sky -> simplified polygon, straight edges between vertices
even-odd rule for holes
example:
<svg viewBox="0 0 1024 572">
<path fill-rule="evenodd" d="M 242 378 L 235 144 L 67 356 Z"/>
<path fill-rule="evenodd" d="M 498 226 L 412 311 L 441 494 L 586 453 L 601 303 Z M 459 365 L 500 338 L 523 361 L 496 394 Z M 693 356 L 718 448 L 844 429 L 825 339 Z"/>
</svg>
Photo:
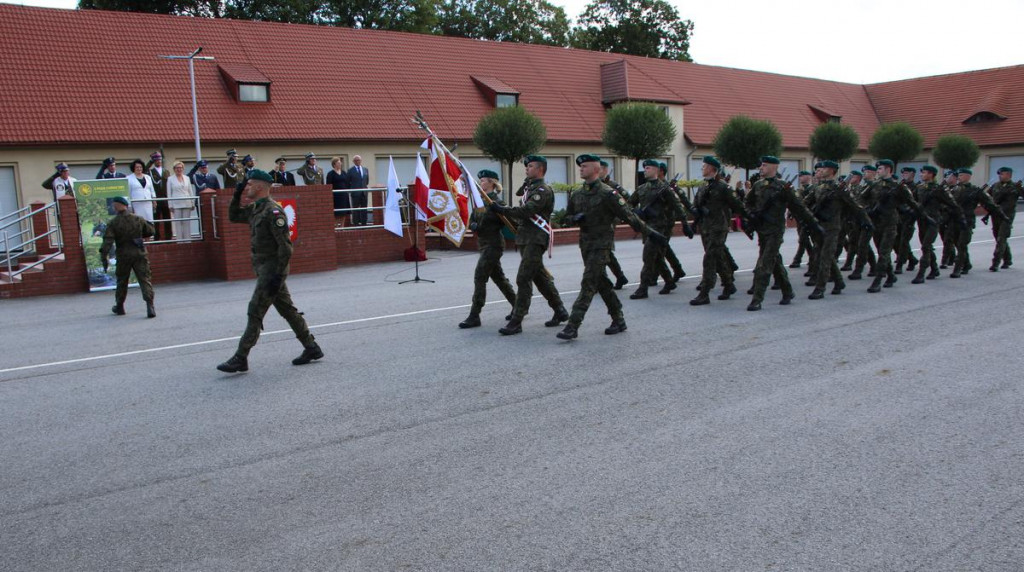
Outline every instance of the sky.
<svg viewBox="0 0 1024 572">
<path fill-rule="evenodd" d="M 864 84 L 973 70 L 1024 64 L 1024 43 L 1020 40 L 1024 22 L 1024 0 L 849 0 L 841 3 L 818 0 L 739 0 L 693 1 L 669 0 L 679 11 L 681 17 L 695 23 L 690 52 L 697 63 Z M 74 9 L 78 0 L 0 0 L 6 3 Z M 563 7 L 570 18 L 576 18 L 589 1 L 585 0 L 549 0 Z"/>
</svg>

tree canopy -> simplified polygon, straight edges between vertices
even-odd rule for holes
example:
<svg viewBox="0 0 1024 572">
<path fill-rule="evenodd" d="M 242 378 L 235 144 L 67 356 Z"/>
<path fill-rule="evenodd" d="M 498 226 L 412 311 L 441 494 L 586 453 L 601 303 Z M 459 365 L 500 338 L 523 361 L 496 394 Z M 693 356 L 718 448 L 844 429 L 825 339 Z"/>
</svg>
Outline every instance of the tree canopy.
<svg viewBox="0 0 1024 572">
<path fill-rule="evenodd" d="M 827 122 L 820 125 L 813 131 L 809 139 L 809 148 L 814 156 L 821 159 L 830 160 L 841 162 L 853 156 L 859 146 L 859 135 L 852 127 L 838 123 Z"/>
<path fill-rule="evenodd" d="M 756 168 L 761 164 L 761 157 L 767 155 L 779 155 L 783 149 L 781 133 L 773 123 L 767 120 L 758 120 L 746 116 L 738 115 L 729 119 L 717 133 L 713 142 L 713 149 L 716 156 L 724 163 L 748 170 Z"/>
<path fill-rule="evenodd" d="M 594 0 L 584 8 L 572 33 L 571 46 L 583 49 L 619 53 L 656 58 L 686 61 L 692 61 L 689 52 L 690 39 L 694 26 L 693 21 L 681 19 L 676 8 L 664 0 Z"/>
<path fill-rule="evenodd" d="M 869 144 L 868 149 L 871 155 L 879 159 L 889 159 L 898 164 L 915 158 L 923 149 L 924 140 L 922 135 L 909 124 L 902 122 L 882 124 L 874 133 Z"/>
<path fill-rule="evenodd" d="M 950 134 L 939 137 L 933 150 L 933 155 L 937 164 L 946 169 L 970 168 L 976 163 L 980 155 L 980 148 L 973 140 L 966 136 L 957 134 Z"/>
<path fill-rule="evenodd" d="M 474 131 L 473 140 L 477 147 L 490 157 L 510 166 L 524 157 L 541 149 L 547 140 L 546 129 L 541 120 L 520 106 L 499 107 L 481 118 Z"/>
</svg>

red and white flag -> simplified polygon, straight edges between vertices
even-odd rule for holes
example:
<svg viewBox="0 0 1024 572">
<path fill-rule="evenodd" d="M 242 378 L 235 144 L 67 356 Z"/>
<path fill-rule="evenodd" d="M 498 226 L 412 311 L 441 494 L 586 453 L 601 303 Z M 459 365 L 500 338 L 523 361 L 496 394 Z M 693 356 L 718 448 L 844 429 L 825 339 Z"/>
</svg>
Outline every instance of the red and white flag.
<svg viewBox="0 0 1024 572">
<path fill-rule="evenodd" d="M 416 163 L 416 177 L 414 187 L 414 195 L 413 200 L 416 212 L 417 220 L 426 221 L 432 216 L 428 208 L 429 190 L 429 176 L 423 165 L 422 158 L 418 152 Z"/>
</svg>

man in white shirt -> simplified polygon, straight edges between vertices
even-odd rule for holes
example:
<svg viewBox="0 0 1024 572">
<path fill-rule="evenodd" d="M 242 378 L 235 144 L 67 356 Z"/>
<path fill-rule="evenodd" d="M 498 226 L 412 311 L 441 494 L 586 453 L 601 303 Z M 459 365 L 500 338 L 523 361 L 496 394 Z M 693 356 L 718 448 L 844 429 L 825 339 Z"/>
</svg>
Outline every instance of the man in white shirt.
<svg viewBox="0 0 1024 572">
<path fill-rule="evenodd" d="M 55 200 L 65 195 L 75 197 L 73 187 L 77 180 L 71 177 L 69 168 L 65 163 L 61 163 L 56 167 L 58 175 L 53 181 L 52 187 Z"/>
</svg>

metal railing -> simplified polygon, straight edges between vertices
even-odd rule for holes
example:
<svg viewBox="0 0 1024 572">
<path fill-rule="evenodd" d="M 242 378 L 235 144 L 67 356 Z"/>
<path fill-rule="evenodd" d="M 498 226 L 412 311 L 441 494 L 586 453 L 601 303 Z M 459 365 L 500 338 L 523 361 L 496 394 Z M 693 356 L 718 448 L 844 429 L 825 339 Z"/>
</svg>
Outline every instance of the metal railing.
<svg viewBox="0 0 1024 572">
<path fill-rule="evenodd" d="M 337 209 L 333 209 L 335 217 L 349 215 L 347 224 L 336 223 L 335 231 L 359 230 L 377 228 L 383 228 L 383 212 L 387 205 L 383 203 L 378 205 L 363 207 L 353 207 Z M 410 204 L 405 195 L 405 188 L 398 189 L 403 193 L 403 198 L 398 202 L 403 216 L 402 226 L 406 228 L 409 224 L 411 215 Z M 388 189 L 381 187 L 360 189 L 338 189 L 331 192 L 335 194 L 349 194 L 359 192 L 381 192 L 385 197 Z M 351 214 L 366 212 L 368 216 L 372 213 L 373 222 L 359 225 L 353 224 Z M 351 205 L 351 195 L 349 201 Z M 380 211 L 378 216 L 376 211 Z"/>
<path fill-rule="evenodd" d="M 11 280 L 23 273 L 62 255 L 60 231 L 59 225 L 54 225 L 41 235 L 35 235 L 32 219 L 38 213 L 45 212 L 48 219 L 51 215 L 56 216 L 57 202 L 52 202 L 34 210 L 30 207 L 25 207 L 0 218 L 0 241 L 2 248 L 3 257 L 0 261 L 0 268 L 6 268 L 7 278 Z M 18 261 L 23 257 L 37 257 L 36 241 L 45 239 L 49 240 L 51 236 L 56 237 L 57 251 L 37 259 L 31 263 L 25 264 Z"/>
<path fill-rule="evenodd" d="M 134 204 L 152 202 L 150 203 L 168 202 L 169 211 L 171 201 L 189 201 L 194 205 L 194 209 L 188 209 L 196 212 L 195 216 L 187 217 L 168 218 L 154 219 L 150 221 L 155 226 L 161 223 L 171 223 L 188 221 L 190 229 L 188 237 L 176 237 L 168 239 L 147 241 L 147 244 L 161 244 L 191 242 L 203 240 L 203 232 L 201 211 L 202 207 L 199 197 L 184 198 L 178 197 L 169 197 L 165 198 L 143 199 L 131 199 L 134 212 Z M 198 234 L 192 231 L 192 222 L 198 223 Z"/>
</svg>

